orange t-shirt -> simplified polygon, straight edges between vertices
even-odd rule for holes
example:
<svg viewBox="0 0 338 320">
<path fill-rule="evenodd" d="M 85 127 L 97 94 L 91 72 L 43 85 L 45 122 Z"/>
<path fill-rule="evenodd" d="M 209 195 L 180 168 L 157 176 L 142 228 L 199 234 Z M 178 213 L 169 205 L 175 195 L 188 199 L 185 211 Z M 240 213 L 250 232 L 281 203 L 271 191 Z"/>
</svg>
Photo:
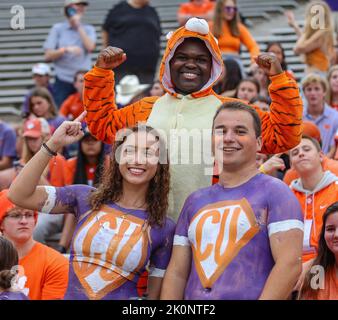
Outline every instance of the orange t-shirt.
<svg viewBox="0 0 338 320">
<path fill-rule="evenodd" d="M 203 4 L 202 5 L 198 5 L 193 2 L 182 3 L 179 8 L 178 10 L 178 14 L 187 14 L 198 17 L 198 16 L 202 14 L 202 15 L 205 14 L 214 9 L 215 4 L 214 3 L 209 1 L 210 0 L 205 0 Z"/>
<path fill-rule="evenodd" d="M 329 205 L 330 205 L 338 200 L 338 180 L 337 182 L 333 182 L 326 187 L 312 195 L 312 194 L 307 196 L 305 193 L 292 189 L 300 204 L 304 215 L 304 230 L 303 253 L 303 262 L 313 259 L 316 255 L 320 233 L 322 228 L 322 218 L 324 213 Z"/>
<path fill-rule="evenodd" d="M 322 163 L 323 170 L 325 171 L 329 170 L 330 171 L 337 176 L 338 176 L 338 161 L 325 157 L 324 156 Z M 285 174 L 283 180 L 287 185 L 290 185 L 292 181 L 299 178 L 299 176 L 297 172 L 294 168 L 290 168 Z"/>
<path fill-rule="evenodd" d="M 84 110 L 83 103 L 81 98 L 80 93 L 76 92 L 68 97 L 62 104 L 59 113 L 61 115 L 72 120 L 78 117 Z"/>
<path fill-rule="evenodd" d="M 227 23 L 222 23 L 222 31 L 221 35 L 218 39 L 218 44 L 222 54 L 234 54 L 238 55 L 240 52 L 240 48 L 241 44 L 245 45 L 250 53 L 251 59 L 255 56 L 259 55 L 260 49 L 257 43 L 252 36 L 247 28 L 243 24 L 239 23 L 239 37 L 233 36 Z M 213 30 L 213 23 L 209 22 L 211 30 Z"/>
<path fill-rule="evenodd" d="M 24 270 L 24 275 L 28 278 L 25 287 L 29 288 L 29 298 L 32 300 L 48 300 L 63 299 L 68 285 L 68 280 L 69 262 L 63 255 L 51 248 L 40 243 L 36 242 L 31 251 L 26 256 L 19 260 L 19 265 L 23 266 Z"/>
<path fill-rule="evenodd" d="M 52 186 L 59 187 L 72 184 L 72 178 L 69 172 L 69 170 L 67 164 L 67 160 L 62 156 L 58 154 L 57 156 L 52 158 L 49 163 L 49 169 L 48 180 Z"/>
<path fill-rule="evenodd" d="M 305 54 L 305 61 L 308 66 L 313 67 L 319 70 L 324 72 L 328 71 L 328 70 L 330 66 L 330 62 L 326 54 L 319 48 L 313 51 L 309 52 L 310 53 Z"/>
</svg>

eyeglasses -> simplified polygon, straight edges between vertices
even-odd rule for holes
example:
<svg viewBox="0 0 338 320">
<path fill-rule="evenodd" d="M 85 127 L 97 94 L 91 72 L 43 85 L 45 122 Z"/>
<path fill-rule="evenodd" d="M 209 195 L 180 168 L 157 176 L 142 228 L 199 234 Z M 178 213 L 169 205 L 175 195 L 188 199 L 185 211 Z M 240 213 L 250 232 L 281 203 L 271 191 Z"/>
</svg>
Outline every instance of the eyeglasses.
<svg viewBox="0 0 338 320">
<path fill-rule="evenodd" d="M 237 11 L 237 7 L 229 6 L 225 6 L 224 9 L 225 12 L 230 13 L 236 13 Z"/>
<path fill-rule="evenodd" d="M 34 213 L 27 213 L 23 214 L 19 213 L 12 213 L 5 216 L 5 218 L 10 218 L 17 221 L 21 221 L 23 218 L 24 216 L 26 220 L 30 220 L 34 219 Z"/>
</svg>

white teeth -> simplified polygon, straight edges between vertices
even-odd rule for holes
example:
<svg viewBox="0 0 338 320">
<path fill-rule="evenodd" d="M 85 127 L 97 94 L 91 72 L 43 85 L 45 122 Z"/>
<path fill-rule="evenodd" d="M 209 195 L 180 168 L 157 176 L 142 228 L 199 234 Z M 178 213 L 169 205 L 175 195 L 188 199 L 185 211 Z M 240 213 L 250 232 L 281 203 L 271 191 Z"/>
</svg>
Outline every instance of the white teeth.
<svg viewBox="0 0 338 320">
<path fill-rule="evenodd" d="M 128 169 L 131 173 L 136 174 L 140 174 L 144 172 L 145 170 L 144 169 L 134 168 L 130 168 Z"/>
<path fill-rule="evenodd" d="M 184 78 L 193 79 L 194 79 L 198 76 L 196 74 L 190 73 L 184 73 L 182 74 L 186 77 Z"/>
</svg>

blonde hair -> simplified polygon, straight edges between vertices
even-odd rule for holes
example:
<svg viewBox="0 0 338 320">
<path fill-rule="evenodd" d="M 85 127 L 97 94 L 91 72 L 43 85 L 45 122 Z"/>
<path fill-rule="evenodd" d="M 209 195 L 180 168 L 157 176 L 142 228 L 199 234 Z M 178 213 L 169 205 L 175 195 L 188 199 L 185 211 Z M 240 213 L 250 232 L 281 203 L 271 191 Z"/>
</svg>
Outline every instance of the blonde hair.
<svg viewBox="0 0 338 320">
<path fill-rule="evenodd" d="M 333 66 L 332 66 L 329 70 L 327 74 L 328 89 L 327 91 L 326 100 L 329 105 L 331 105 L 333 96 L 330 84 L 330 80 L 332 75 L 335 71 L 338 71 L 338 64 Z"/>
<path fill-rule="evenodd" d="M 216 38 L 220 37 L 222 33 L 222 27 L 223 23 L 227 23 L 229 26 L 231 34 L 235 37 L 239 37 L 240 34 L 239 29 L 240 18 L 238 10 L 237 10 L 236 14 L 232 20 L 228 22 L 223 17 L 224 6 L 227 0 L 217 0 L 215 7 L 215 12 L 213 22 L 213 33 Z M 237 6 L 237 0 L 232 0 L 236 6 Z"/>
<path fill-rule="evenodd" d="M 312 20 L 316 12 L 312 13 L 312 8 L 315 6 L 321 6 L 324 10 L 324 27 L 325 33 L 326 43 L 322 46 L 325 48 L 326 52 L 330 57 L 330 61 L 334 54 L 334 31 L 331 11 L 329 6 L 323 1 L 318 0 L 314 0 L 309 3 L 306 9 L 304 32 L 305 39 L 309 39 L 312 35 L 321 30 L 320 28 L 314 28 L 312 24 Z"/>
<path fill-rule="evenodd" d="M 301 83 L 303 91 L 308 85 L 315 83 L 319 83 L 322 87 L 325 93 L 328 89 L 328 84 L 326 80 L 319 75 L 317 74 L 311 73 L 304 77 Z"/>
</svg>

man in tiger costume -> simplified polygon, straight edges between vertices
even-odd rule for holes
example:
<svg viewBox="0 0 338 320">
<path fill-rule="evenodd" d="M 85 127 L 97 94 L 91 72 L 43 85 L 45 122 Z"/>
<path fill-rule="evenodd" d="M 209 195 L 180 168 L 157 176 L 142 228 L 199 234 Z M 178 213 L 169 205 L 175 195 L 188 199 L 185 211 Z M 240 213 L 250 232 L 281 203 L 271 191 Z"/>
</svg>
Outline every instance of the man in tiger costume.
<svg viewBox="0 0 338 320">
<path fill-rule="evenodd" d="M 98 139 L 108 143 L 113 143 L 118 130 L 133 126 L 139 122 L 145 122 L 149 125 L 164 132 L 170 139 L 169 149 L 171 165 L 171 190 L 169 215 L 176 220 L 188 195 L 197 189 L 209 186 L 212 182 L 212 170 L 206 171 L 207 166 L 213 167 L 211 152 L 211 131 L 213 117 L 218 107 L 223 103 L 234 99 L 219 96 L 212 90 L 213 84 L 220 78 L 224 67 L 217 41 L 209 30 L 208 25 L 204 19 L 192 18 L 183 26 L 168 36 L 168 43 L 160 67 L 160 80 L 166 92 L 163 97 L 147 97 L 121 109 L 117 109 L 115 102 L 113 69 L 128 59 L 122 48 L 108 47 L 100 52 L 95 65 L 85 76 L 84 105 L 87 112 L 86 119 L 90 132 Z M 296 82 L 283 71 L 276 57 L 268 53 L 263 53 L 256 58 L 256 63 L 270 76 L 271 82 L 269 89 L 271 99 L 270 112 L 263 112 L 256 106 L 252 106 L 258 113 L 262 121 L 263 152 L 268 154 L 281 153 L 299 144 L 302 131 L 302 102 Z M 188 143 L 178 148 L 178 142 L 188 138 Z"/>
</svg>

